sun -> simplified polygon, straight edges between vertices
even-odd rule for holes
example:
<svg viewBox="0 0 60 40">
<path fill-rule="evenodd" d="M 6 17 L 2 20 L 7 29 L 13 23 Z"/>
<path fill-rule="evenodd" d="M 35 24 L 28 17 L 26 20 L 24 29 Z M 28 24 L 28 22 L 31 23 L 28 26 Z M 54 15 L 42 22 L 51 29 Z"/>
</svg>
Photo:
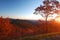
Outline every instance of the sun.
<svg viewBox="0 0 60 40">
<path fill-rule="evenodd" d="M 60 16 L 57 14 L 53 14 L 51 18 L 48 19 L 53 19 L 57 22 L 60 22 Z"/>
<path fill-rule="evenodd" d="M 55 19 L 56 22 L 60 22 L 60 17 L 59 17 Z"/>
</svg>

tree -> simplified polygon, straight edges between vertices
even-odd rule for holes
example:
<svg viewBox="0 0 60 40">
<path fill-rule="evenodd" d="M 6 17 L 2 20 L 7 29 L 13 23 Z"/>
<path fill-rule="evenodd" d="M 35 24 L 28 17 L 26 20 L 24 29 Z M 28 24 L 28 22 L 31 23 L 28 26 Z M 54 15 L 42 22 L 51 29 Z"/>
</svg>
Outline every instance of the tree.
<svg viewBox="0 0 60 40">
<path fill-rule="evenodd" d="M 43 17 L 45 18 L 46 24 L 46 32 L 48 29 L 47 24 L 47 20 L 50 14 L 52 16 L 54 13 L 58 15 L 60 10 L 60 5 L 58 1 L 56 0 L 44 0 L 43 3 L 43 5 L 41 5 L 35 9 L 34 15 L 35 14 L 39 14 Z"/>
</svg>

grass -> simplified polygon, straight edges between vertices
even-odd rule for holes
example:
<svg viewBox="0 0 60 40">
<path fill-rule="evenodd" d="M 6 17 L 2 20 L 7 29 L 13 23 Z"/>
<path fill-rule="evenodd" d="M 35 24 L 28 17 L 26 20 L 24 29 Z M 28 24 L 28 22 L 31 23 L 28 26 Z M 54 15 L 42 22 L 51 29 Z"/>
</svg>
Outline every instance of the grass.
<svg viewBox="0 0 60 40">
<path fill-rule="evenodd" d="M 53 33 L 43 34 L 38 35 L 28 36 L 20 38 L 20 40 L 60 40 L 60 32 L 55 32 L 57 33 Z"/>
</svg>

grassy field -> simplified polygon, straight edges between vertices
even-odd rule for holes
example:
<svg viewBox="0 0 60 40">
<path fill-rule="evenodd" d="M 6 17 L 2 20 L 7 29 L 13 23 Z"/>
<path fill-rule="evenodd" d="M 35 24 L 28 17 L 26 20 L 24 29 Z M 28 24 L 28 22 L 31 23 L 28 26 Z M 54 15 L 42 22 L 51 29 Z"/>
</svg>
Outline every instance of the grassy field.
<svg viewBox="0 0 60 40">
<path fill-rule="evenodd" d="M 53 33 L 43 34 L 38 35 L 28 36 L 20 38 L 20 40 L 60 40 L 60 32 L 55 32 L 57 33 Z"/>
</svg>

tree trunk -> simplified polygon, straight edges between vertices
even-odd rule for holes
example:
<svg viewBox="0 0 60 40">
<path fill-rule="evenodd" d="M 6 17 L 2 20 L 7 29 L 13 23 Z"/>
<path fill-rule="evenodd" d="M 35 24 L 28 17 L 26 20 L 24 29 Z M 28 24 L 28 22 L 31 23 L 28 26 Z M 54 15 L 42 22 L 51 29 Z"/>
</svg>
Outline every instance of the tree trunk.
<svg viewBox="0 0 60 40">
<path fill-rule="evenodd" d="M 46 33 L 48 33 L 48 29 L 47 22 L 48 15 L 47 15 L 45 20 L 46 22 Z"/>
</svg>

